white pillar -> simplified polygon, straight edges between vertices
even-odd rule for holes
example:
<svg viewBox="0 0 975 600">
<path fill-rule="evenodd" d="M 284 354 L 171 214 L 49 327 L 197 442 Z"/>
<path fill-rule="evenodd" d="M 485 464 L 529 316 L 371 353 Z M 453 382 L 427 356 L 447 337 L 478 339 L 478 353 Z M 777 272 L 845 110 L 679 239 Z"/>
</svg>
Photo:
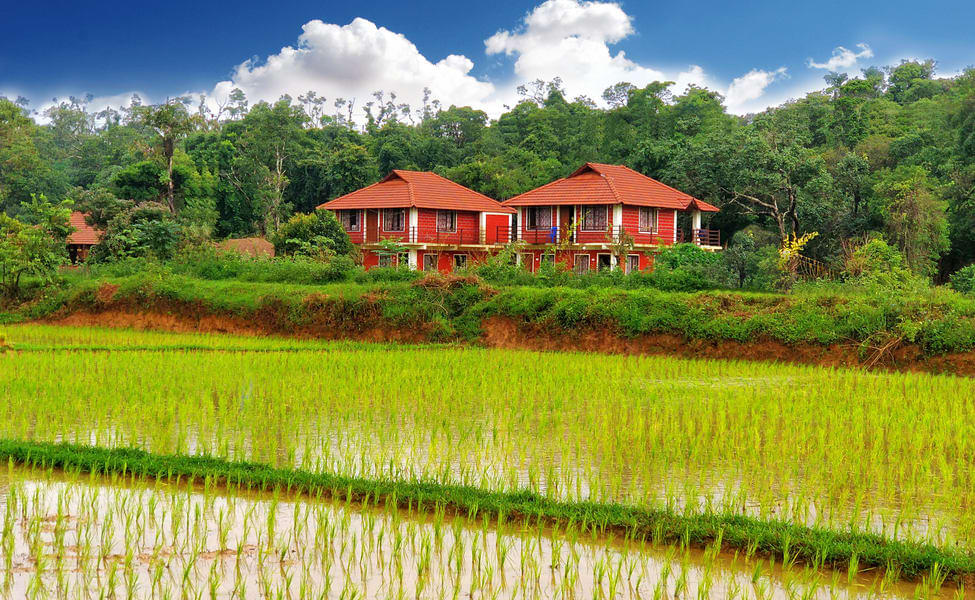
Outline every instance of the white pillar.
<svg viewBox="0 0 975 600">
<path fill-rule="evenodd" d="M 409 222 L 407 232 L 407 240 L 413 242 L 419 242 L 420 240 L 418 225 L 418 209 L 412 206 L 409 210 L 409 216 L 408 218 Z"/>
<path fill-rule="evenodd" d="M 614 229 L 614 232 L 621 230 L 623 223 L 623 204 L 618 204 L 613 206 L 612 225 Z"/>
<path fill-rule="evenodd" d="M 522 239 L 522 231 L 524 227 L 524 224 L 522 211 L 522 207 L 517 207 L 517 217 L 516 234 L 514 240 L 516 241 Z"/>
<path fill-rule="evenodd" d="M 484 244 L 486 243 L 486 218 L 487 214 L 483 211 L 479 213 L 479 243 Z"/>
<path fill-rule="evenodd" d="M 408 258 L 409 268 L 412 270 L 417 270 L 418 266 L 418 254 L 416 249 L 410 249 L 408 252 L 409 256 Z"/>
<path fill-rule="evenodd" d="M 692 226 L 694 230 L 701 229 L 702 218 L 701 210 L 693 210 L 692 213 Z"/>
</svg>

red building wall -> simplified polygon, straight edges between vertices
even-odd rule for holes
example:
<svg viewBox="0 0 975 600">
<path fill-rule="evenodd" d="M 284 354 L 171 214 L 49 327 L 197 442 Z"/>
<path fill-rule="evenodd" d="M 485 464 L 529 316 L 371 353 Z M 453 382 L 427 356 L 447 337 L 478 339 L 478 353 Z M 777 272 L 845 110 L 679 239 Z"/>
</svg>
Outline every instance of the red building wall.
<svg viewBox="0 0 975 600">
<path fill-rule="evenodd" d="M 596 271 L 598 268 L 598 254 L 609 254 L 609 251 L 599 250 L 582 251 L 574 250 L 569 250 L 557 253 L 556 262 L 561 263 L 570 269 L 574 268 L 575 256 L 581 254 L 589 256 L 590 271 Z M 527 250 L 522 253 L 522 265 L 532 272 L 537 272 L 541 264 L 541 256 L 548 252 L 541 250 Z M 639 270 L 647 270 L 653 269 L 654 256 L 652 251 L 635 251 L 628 253 L 639 256 L 640 263 Z"/>
<path fill-rule="evenodd" d="M 487 214 L 485 217 L 485 228 L 484 237 L 485 243 L 490 244 L 497 243 L 504 244 L 511 241 L 511 223 L 509 215 L 499 214 Z"/>
<path fill-rule="evenodd" d="M 653 234 L 639 232 L 639 206 L 624 205 L 622 212 L 622 224 L 626 231 L 633 235 L 635 244 L 653 244 L 668 245 L 673 243 L 674 238 L 675 210 L 671 209 L 657 209 L 657 231 Z"/>
</svg>

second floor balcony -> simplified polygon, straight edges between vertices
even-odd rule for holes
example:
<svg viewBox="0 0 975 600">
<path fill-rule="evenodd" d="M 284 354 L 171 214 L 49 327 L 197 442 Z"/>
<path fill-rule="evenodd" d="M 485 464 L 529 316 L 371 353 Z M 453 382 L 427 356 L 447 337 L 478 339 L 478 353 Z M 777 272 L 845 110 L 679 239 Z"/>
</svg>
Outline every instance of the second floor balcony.
<svg viewBox="0 0 975 600">
<path fill-rule="evenodd" d="M 682 230 L 663 232 L 641 230 L 637 227 L 623 226 L 609 227 L 605 230 L 586 230 L 565 226 L 552 226 L 540 229 L 520 230 L 508 227 L 499 227 L 496 236 L 497 242 L 502 244 L 517 239 L 531 245 L 543 245 L 562 244 L 567 245 L 614 244 L 624 237 L 632 238 L 634 244 L 664 246 L 676 243 L 693 243 L 702 247 L 719 248 L 721 244 L 719 230 L 699 228 L 691 229 L 687 234 Z"/>
</svg>

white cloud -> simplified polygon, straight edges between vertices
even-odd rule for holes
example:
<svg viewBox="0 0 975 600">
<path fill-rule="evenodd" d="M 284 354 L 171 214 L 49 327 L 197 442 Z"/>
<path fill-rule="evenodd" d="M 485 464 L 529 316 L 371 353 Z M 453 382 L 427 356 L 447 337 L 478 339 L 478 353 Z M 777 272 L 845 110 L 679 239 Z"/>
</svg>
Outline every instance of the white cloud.
<svg viewBox="0 0 975 600">
<path fill-rule="evenodd" d="M 336 98 L 355 99 L 359 107 L 372 99 L 371 94 L 378 90 L 397 93 L 397 102 L 406 102 L 416 107 L 420 105 L 424 88 L 429 88 L 434 97 L 450 103 L 478 105 L 483 103 L 495 90 L 491 83 L 478 80 L 469 74 L 475 64 L 465 56 L 451 55 L 435 63 L 429 60 L 404 36 L 357 17 L 350 24 L 343 26 L 313 20 L 304 25 L 296 47 L 285 47 L 261 64 L 247 61 L 237 66 L 230 80 L 217 83 L 212 94 L 218 100 L 225 99 L 234 88 L 242 88 L 250 101 L 275 100 L 285 93 L 295 97 L 310 90 L 328 99 L 329 109 Z"/>
<path fill-rule="evenodd" d="M 484 41 L 487 55 L 503 55 L 515 57 L 513 80 L 501 88 L 506 100 L 513 100 L 511 94 L 517 85 L 540 79 L 548 81 L 560 76 L 569 95 L 587 95 L 598 100 L 605 88 L 625 80 L 641 87 L 653 81 L 676 81 L 673 91 L 680 93 L 690 84 L 707 85 L 709 81 L 701 67 L 693 64 L 681 72 L 668 72 L 629 60 L 623 51 L 612 53 L 609 45 L 620 41 L 635 32 L 631 20 L 618 3 L 572 0 L 547 0 L 526 15 L 517 30 L 501 30 Z"/>
<path fill-rule="evenodd" d="M 730 112 L 739 114 L 760 110 L 766 106 L 752 102 L 763 97 L 768 86 L 778 79 L 787 77 L 787 71 L 785 67 L 781 67 L 773 71 L 754 69 L 744 75 L 734 79 L 728 87 L 726 93 L 726 106 Z"/>
<path fill-rule="evenodd" d="M 832 55 L 827 61 L 820 63 L 816 62 L 811 58 L 807 59 L 809 68 L 823 69 L 833 71 L 839 71 L 843 69 L 849 69 L 855 66 L 860 59 L 872 58 L 874 54 L 871 48 L 866 43 L 861 43 L 856 46 L 861 52 L 855 52 L 840 45 L 834 49 Z"/>
</svg>

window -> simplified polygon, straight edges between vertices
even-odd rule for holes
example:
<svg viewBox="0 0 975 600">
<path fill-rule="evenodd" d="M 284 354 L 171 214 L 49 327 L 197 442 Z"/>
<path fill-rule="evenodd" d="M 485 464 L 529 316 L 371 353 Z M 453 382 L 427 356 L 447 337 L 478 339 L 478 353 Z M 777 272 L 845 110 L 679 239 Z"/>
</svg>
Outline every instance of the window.
<svg viewBox="0 0 975 600">
<path fill-rule="evenodd" d="M 534 271 L 533 270 L 534 264 L 534 255 L 531 253 L 523 253 L 519 255 L 520 257 L 520 262 L 522 267 L 530 272 Z"/>
<path fill-rule="evenodd" d="M 450 210 L 438 210 L 437 215 L 437 232 L 456 232 L 456 211 Z"/>
<path fill-rule="evenodd" d="M 393 256 L 388 254 L 383 254 L 379 256 L 378 267 L 393 267 Z"/>
<path fill-rule="evenodd" d="M 634 273 L 640 271 L 640 259 L 639 255 L 635 254 L 628 254 L 626 262 L 626 273 Z"/>
<path fill-rule="evenodd" d="M 573 269 L 576 274 L 584 274 L 589 272 L 590 268 L 590 258 L 589 254 L 576 254 L 574 258 L 574 264 Z"/>
<path fill-rule="evenodd" d="M 536 230 L 547 229 L 552 226 L 552 211 L 550 207 L 545 206 L 543 207 L 526 207 L 523 209 L 524 213 L 525 225 L 527 230 Z"/>
<path fill-rule="evenodd" d="M 434 253 L 425 253 L 423 256 L 423 271 L 433 271 L 437 270 L 438 255 Z"/>
<path fill-rule="evenodd" d="M 651 207 L 639 207 L 639 231 L 652 233 L 657 231 L 657 212 L 655 208 Z"/>
<path fill-rule="evenodd" d="M 597 269 L 600 271 L 609 271 L 612 267 L 612 259 L 610 254 L 601 254 L 597 254 Z"/>
<path fill-rule="evenodd" d="M 340 221 L 347 232 L 356 232 L 360 230 L 360 212 L 357 210 L 340 210 L 338 216 Z"/>
<path fill-rule="evenodd" d="M 454 265 L 454 269 L 461 269 L 466 268 L 467 264 L 468 256 L 465 254 L 453 254 Z"/>
<path fill-rule="evenodd" d="M 608 206 L 602 205 L 588 205 L 582 207 L 582 220 L 581 229 L 584 231 L 607 231 L 608 227 Z"/>
<path fill-rule="evenodd" d="M 405 252 L 399 254 L 397 258 L 397 265 L 401 267 L 409 267 L 409 252 Z"/>
<path fill-rule="evenodd" d="M 550 265 L 554 265 L 555 261 L 555 255 L 550 253 L 546 254 L 542 254 L 540 258 L 540 265 L 544 265 L 546 264 Z"/>
<path fill-rule="evenodd" d="M 394 208 L 392 209 L 383 209 L 383 230 L 389 232 L 405 231 L 405 209 L 399 208 Z"/>
</svg>

